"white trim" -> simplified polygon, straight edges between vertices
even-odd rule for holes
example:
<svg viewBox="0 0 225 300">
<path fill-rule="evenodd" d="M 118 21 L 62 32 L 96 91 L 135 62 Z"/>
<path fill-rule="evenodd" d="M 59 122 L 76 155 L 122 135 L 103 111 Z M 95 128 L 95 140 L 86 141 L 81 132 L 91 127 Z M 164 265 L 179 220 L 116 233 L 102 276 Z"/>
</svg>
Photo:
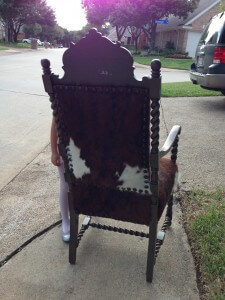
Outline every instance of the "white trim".
<svg viewBox="0 0 225 300">
<path fill-rule="evenodd" d="M 191 30 L 192 28 L 192 24 L 191 26 L 189 25 L 182 25 L 181 28 L 184 29 Z"/>
<path fill-rule="evenodd" d="M 202 11 L 197 15 L 186 23 L 185 22 L 184 27 L 185 25 L 189 25 L 204 14 L 209 10 L 219 3 L 220 1 L 221 0 L 216 0 L 215 3 L 212 4 L 204 10 Z"/>
</svg>

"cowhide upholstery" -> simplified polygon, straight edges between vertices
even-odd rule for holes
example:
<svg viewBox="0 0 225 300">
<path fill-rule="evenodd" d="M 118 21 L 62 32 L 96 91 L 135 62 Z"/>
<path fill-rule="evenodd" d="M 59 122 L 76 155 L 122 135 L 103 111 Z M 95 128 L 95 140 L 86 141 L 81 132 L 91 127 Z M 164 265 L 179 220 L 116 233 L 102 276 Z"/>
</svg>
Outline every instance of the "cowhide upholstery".
<svg viewBox="0 0 225 300">
<path fill-rule="evenodd" d="M 70 175 L 72 179 L 71 189 L 74 201 L 74 208 L 76 213 L 109 218 L 148 225 L 151 218 L 151 200 L 150 179 L 151 169 L 149 157 L 151 144 L 150 139 L 150 103 L 148 89 L 123 87 L 63 86 L 54 86 L 55 98 L 59 120 L 59 124 L 63 127 L 61 139 L 66 149 L 66 158 Z M 159 204 L 158 217 L 160 217 L 173 189 L 175 175 L 178 167 L 169 159 L 162 158 L 160 162 L 159 171 Z"/>
<path fill-rule="evenodd" d="M 77 186 L 73 185 L 74 206 L 76 213 L 101 217 L 109 218 L 140 224 L 149 225 L 151 218 L 151 195 L 139 194 L 129 191 L 122 191 L 111 188 L 102 188 L 95 185 L 91 185 L 83 180 Z M 161 216 L 169 198 L 173 188 L 175 175 L 177 170 L 176 165 L 169 159 L 163 158 L 160 160 L 159 183 L 159 195 L 158 218 L 159 220 Z"/>
</svg>

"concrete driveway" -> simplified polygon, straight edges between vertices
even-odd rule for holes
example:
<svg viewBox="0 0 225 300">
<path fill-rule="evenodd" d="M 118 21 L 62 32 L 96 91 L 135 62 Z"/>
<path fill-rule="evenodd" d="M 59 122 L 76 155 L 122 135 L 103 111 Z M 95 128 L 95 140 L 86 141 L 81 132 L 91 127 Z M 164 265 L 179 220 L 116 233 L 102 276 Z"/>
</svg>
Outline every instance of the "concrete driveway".
<svg viewBox="0 0 225 300">
<path fill-rule="evenodd" d="M 68 265 L 68 246 L 62 243 L 60 235 L 60 227 L 56 226 L 39 236 L 40 232 L 59 220 L 59 212 L 57 200 L 58 194 L 58 185 L 57 170 L 50 164 L 50 154 L 48 142 L 50 119 L 50 111 L 48 99 L 39 95 L 27 96 L 32 89 L 24 83 L 17 85 L 17 91 L 4 91 L 0 80 L 0 95 L 4 95 L 2 107 L 0 138 L 5 141 L 7 147 L 7 136 L 11 139 L 12 149 L 17 149 L 21 143 L 21 153 L 17 152 L 11 163 L 17 165 L 18 157 L 23 157 L 23 169 L 19 171 L 15 169 L 13 179 L 0 192 L 0 263 L 0 299 L 136 299 L 173 300 L 179 299 L 190 300 L 199 299 L 194 265 L 187 239 L 182 226 L 182 216 L 179 208 L 179 204 L 175 205 L 175 213 L 173 227 L 167 232 L 165 244 L 160 251 L 156 264 L 154 280 L 151 286 L 145 282 L 146 246 L 146 240 L 138 238 L 125 236 L 122 241 L 120 234 L 105 233 L 91 229 L 85 235 L 78 250 L 78 259 L 75 267 Z M 161 122 L 161 145 L 166 136 L 166 125 L 169 129 L 174 124 L 182 124 L 182 132 L 180 140 L 178 161 L 182 175 L 182 189 L 187 190 L 196 187 L 207 189 L 212 189 L 219 185 L 225 187 L 224 179 L 225 173 L 224 122 L 225 102 L 225 97 L 208 97 L 206 98 L 166 98 L 162 99 L 163 112 Z M 9 56 L 14 58 L 8 61 L 9 65 L 8 72 L 5 62 L 5 69 L 7 76 L 12 76 L 12 81 L 16 82 L 16 70 L 22 72 L 20 64 L 16 67 L 15 63 L 21 55 L 21 61 L 28 63 L 25 54 Z M 16 136 L 17 132 L 15 122 L 20 115 L 21 120 L 18 124 L 22 128 L 22 116 L 26 117 L 30 114 L 25 126 L 24 139 Z M 37 111 L 42 113 L 39 121 L 36 115 L 37 129 L 32 129 L 33 140 L 27 139 L 29 128 L 33 123 L 32 117 Z M 38 69 L 40 58 L 47 56 L 47 51 L 32 54 L 32 62 Z M 29 82 L 34 88 L 37 93 L 41 92 L 38 86 L 34 86 L 36 80 L 41 84 L 40 78 L 32 77 L 33 69 L 29 70 Z M 8 130 L 4 123 L 11 115 L 14 127 Z M 29 244 L 18 253 L 14 251 L 30 240 Z M 56 50 L 53 56 L 56 62 L 62 53 Z M 30 143 L 35 150 L 29 157 Z M 29 113 L 23 111 L 30 103 Z M 7 110 L 7 106 L 11 103 L 10 110 L 11 114 Z M 20 111 L 14 108 L 21 104 Z M 27 153 L 22 154 L 25 148 Z M 57 64 L 56 70 L 60 68 Z M 18 95 L 18 91 L 23 94 Z M 13 61 L 15 66 L 13 70 Z"/>
<path fill-rule="evenodd" d="M 59 220 L 57 199 L 58 189 L 57 171 L 50 163 L 50 155 L 49 148 L 47 148 L 32 162 L 9 184 L 0 192 L 1 214 L 0 226 L 1 262 L 6 258 L 8 262 L 0 268 L 0 299 L 138 299 L 154 299 L 158 300 L 177 299 L 191 300 L 199 299 L 196 281 L 196 276 L 192 257 L 185 233 L 182 226 L 182 217 L 179 204 L 175 205 L 175 212 L 173 225 L 167 234 L 165 244 L 160 251 L 155 268 L 154 282 L 150 285 L 145 282 L 145 272 L 147 241 L 137 238 L 125 236 L 122 241 L 120 235 L 111 233 L 103 233 L 90 228 L 85 235 L 78 250 L 78 257 L 77 264 L 73 267 L 68 264 L 68 246 L 61 242 L 60 233 L 60 227 L 55 227 L 33 240 L 34 236 L 46 228 Z M 169 128 L 174 124 L 181 124 L 183 128 L 179 145 L 179 156 L 178 160 L 182 177 L 181 189 L 188 190 L 192 188 L 212 189 L 219 185 L 224 188 L 225 164 L 224 158 L 225 152 L 223 134 L 225 127 L 224 115 L 225 109 L 225 97 L 208 97 L 206 98 L 163 98 L 162 103 L 166 123 Z M 13 252 L 30 238 L 31 242 L 17 254 Z M 166 129 L 163 120 L 161 126 L 161 144 L 166 134 Z M 14 253 L 13 258 L 7 259 L 8 254 L 9 258 Z"/>
<path fill-rule="evenodd" d="M 0 263 L 6 259 L 7 263 L 0 267 L 0 299 L 13 300 L 72 299 L 81 300 L 98 299 L 102 300 L 111 299 L 176 300 L 180 299 L 189 300 L 199 299 L 196 281 L 196 277 L 193 260 L 184 230 L 182 226 L 182 215 L 178 204 L 174 206 L 174 219 L 172 227 L 167 233 L 165 243 L 162 247 L 158 256 L 155 268 L 153 284 L 148 284 L 145 279 L 147 247 L 147 239 L 140 238 L 92 229 L 88 229 L 83 238 L 78 249 L 76 266 L 71 266 L 68 262 L 68 246 L 61 241 L 61 230 L 60 226 L 55 226 L 43 234 L 39 235 L 40 232 L 59 220 L 58 199 L 58 180 L 56 170 L 50 163 L 50 153 L 48 147 L 10 183 L 0 193 L 1 212 L 0 223 L 0 240 L 1 246 Z M 96 221 L 147 232 L 147 226 L 136 226 L 120 222 L 106 221 L 97 217 Z M 28 245 L 20 247 L 29 240 Z M 18 254 L 15 249 L 22 249 Z"/>
</svg>

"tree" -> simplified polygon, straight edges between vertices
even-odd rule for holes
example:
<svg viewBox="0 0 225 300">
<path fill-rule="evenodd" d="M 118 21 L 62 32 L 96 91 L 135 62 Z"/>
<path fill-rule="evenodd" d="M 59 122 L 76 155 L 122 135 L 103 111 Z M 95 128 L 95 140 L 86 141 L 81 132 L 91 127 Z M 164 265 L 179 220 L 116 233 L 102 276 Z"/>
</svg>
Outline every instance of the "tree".
<svg viewBox="0 0 225 300">
<path fill-rule="evenodd" d="M 61 40 L 64 38 L 66 29 L 63 28 L 56 24 L 55 26 L 42 25 L 42 33 L 40 35 L 40 39 L 44 41 L 48 41 L 52 43 L 53 42 L 60 42 L 61 44 Z"/>
<path fill-rule="evenodd" d="M 225 11 L 225 7 L 224 0 L 220 0 L 219 9 L 220 12 L 224 12 Z"/>
<path fill-rule="evenodd" d="M 120 19 L 116 13 L 118 11 L 117 7 L 120 2 L 120 0 L 82 0 L 83 7 L 85 8 L 86 12 L 87 19 L 89 23 L 95 26 L 101 31 L 101 27 L 103 26 L 103 28 L 107 27 L 107 23 L 109 23 L 114 26 L 115 26 L 116 30 L 117 36 L 118 41 L 120 41 L 123 36 L 126 29 L 126 26 L 123 25 Z"/>
<path fill-rule="evenodd" d="M 87 21 L 88 19 L 89 23 L 94 25 L 99 26 L 103 25 L 105 22 L 109 22 L 110 16 L 114 8 L 114 5 L 116 1 L 112 0 L 82 0 L 82 3 L 83 7 L 86 11 Z"/>
<path fill-rule="evenodd" d="M 135 47 L 135 51 L 137 54 L 138 48 L 138 40 L 142 32 L 142 28 L 140 28 L 133 26 L 129 26 L 127 27 L 129 32 L 130 33 L 133 40 L 134 40 Z"/>
<path fill-rule="evenodd" d="M 121 33 L 121 39 L 123 35 L 126 29 L 127 29 L 131 36 L 135 44 L 135 49 L 137 53 L 138 47 L 138 39 L 142 32 L 143 19 L 139 17 L 137 13 L 138 7 L 135 2 L 134 2 L 130 0 L 119 0 L 121 1 L 116 1 L 114 8 L 114 10 L 111 15 L 112 24 L 116 27 L 116 31 L 118 26 L 122 32 Z M 118 32 L 117 35 L 118 37 Z"/>
<path fill-rule="evenodd" d="M 42 34 L 42 26 L 40 24 L 34 23 L 36 24 L 32 24 L 24 25 L 23 28 L 23 32 L 25 33 L 26 37 L 32 37 L 36 38 L 38 37 L 39 39 L 41 32 Z"/>
<path fill-rule="evenodd" d="M 142 28 L 147 37 L 150 50 L 154 49 L 157 25 L 155 21 L 166 18 L 170 15 L 178 16 L 180 18 L 186 18 L 191 11 L 192 13 L 197 6 L 200 0 L 151 0 L 145 1 L 141 0 L 137 0 L 135 5 L 138 5 L 138 10 L 137 19 L 142 18 L 143 22 Z"/>
<path fill-rule="evenodd" d="M 97 23 L 100 24 L 104 24 L 104 22 L 109 22 L 117 28 L 124 29 L 120 32 L 117 32 L 119 41 L 127 26 L 134 27 L 138 29 L 142 28 L 146 35 L 147 36 L 150 49 L 154 49 L 156 30 L 157 25 L 156 20 L 168 17 L 170 14 L 180 17 L 185 17 L 197 7 L 199 0 L 82 0 L 83 5 L 86 10 L 88 20 L 93 24 Z"/>
<path fill-rule="evenodd" d="M 125 26 L 130 26 L 138 28 L 136 29 L 142 28 L 147 37 L 149 46 L 150 49 L 154 49 L 155 40 L 157 24 L 156 25 L 156 20 L 167 18 L 170 15 L 186 18 L 188 13 L 193 11 L 197 6 L 200 0 L 134 0 L 117 0 L 115 6 L 116 10 L 112 14 L 117 15 L 117 19 L 124 23 Z"/>
<path fill-rule="evenodd" d="M 46 4 L 46 0 L 0 0 L 0 19 L 3 25 L 6 34 L 6 38 L 8 42 L 17 42 L 17 36 L 19 32 L 22 25 L 27 24 L 32 24 L 36 23 L 39 24 L 43 24 L 51 26 L 55 25 L 55 18 L 54 11 Z"/>
</svg>

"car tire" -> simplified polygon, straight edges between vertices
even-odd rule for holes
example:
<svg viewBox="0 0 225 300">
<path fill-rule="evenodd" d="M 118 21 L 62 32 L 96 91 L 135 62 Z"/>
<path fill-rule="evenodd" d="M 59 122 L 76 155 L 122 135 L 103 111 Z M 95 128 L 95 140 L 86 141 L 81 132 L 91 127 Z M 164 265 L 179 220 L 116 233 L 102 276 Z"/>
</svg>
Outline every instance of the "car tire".
<svg viewBox="0 0 225 300">
<path fill-rule="evenodd" d="M 225 97 L 225 90 L 221 90 L 222 95 L 224 95 Z"/>
</svg>

